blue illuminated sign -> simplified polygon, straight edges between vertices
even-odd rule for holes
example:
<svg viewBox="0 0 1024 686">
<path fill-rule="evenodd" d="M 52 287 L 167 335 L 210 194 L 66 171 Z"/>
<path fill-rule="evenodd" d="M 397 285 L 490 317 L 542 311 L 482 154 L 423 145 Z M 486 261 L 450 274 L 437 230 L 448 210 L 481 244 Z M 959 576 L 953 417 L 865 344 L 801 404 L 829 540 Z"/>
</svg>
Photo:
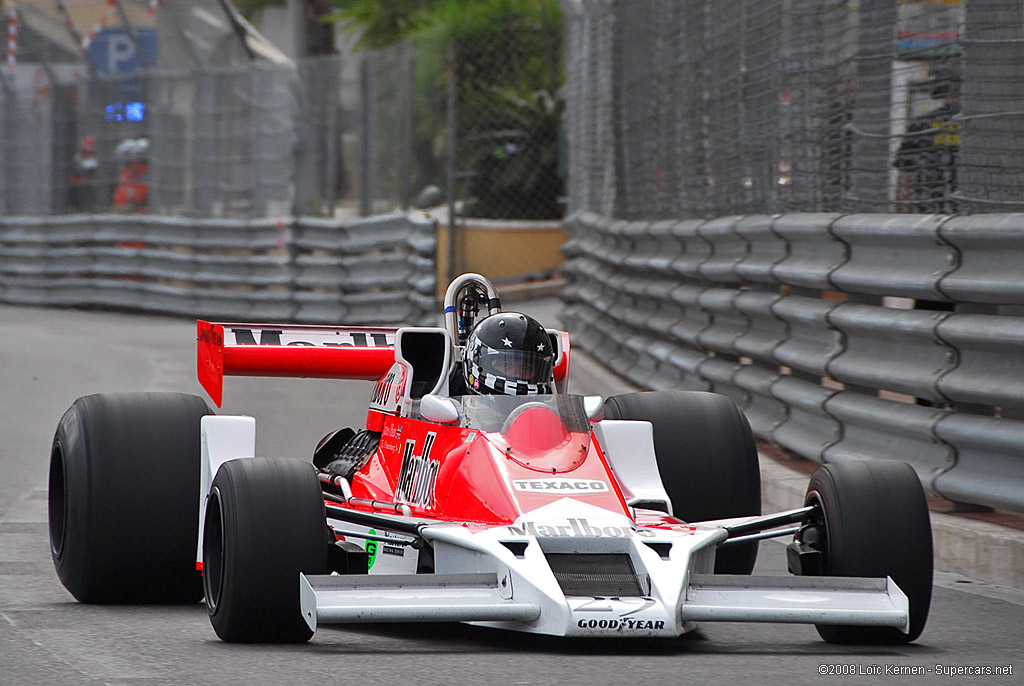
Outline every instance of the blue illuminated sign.
<svg viewBox="0 0 1024 686">
<path fill-rule="evenodd" d="M 145 103 L 136 101 L 137 102 L 132 102 L 126 103 L 125 110 L 125 116 L 128 121 L 143 121 L 145 117 Z"/>
<path fill-rule="evenodd" d="M 89 56 L 98 73 L 130 75 L 139 71 L 144 67 L 155 67 L 157 62 L 157 34 L 154 28 L 134 28 L 134 38 L 123 28 L 104 28 L 95 36 L 88 48 Z M 141 122 L 145 120 L 146 103 L 142 101 L 143 93 L 139 79 L 129 77 L 118 84 L 117 102 L 106 104 L 104 108 L 104 120 L 111 122 Z"/>
<path fill-rule="evenodd" d="M 131 102 L 116 102 L 106 106 L 104 118 L 107 121 L 124 121 L 139 122 L 144 121 L 146 104 L 139 101 Z"/>
</svg>

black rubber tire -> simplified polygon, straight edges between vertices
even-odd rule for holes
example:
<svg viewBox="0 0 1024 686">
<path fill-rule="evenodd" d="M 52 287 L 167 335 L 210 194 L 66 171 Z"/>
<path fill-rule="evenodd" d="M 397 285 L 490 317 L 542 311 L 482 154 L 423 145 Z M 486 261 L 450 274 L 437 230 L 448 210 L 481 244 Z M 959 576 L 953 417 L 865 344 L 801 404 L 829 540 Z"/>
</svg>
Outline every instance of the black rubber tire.
<svg viewBox="0 0 1024 686">
<path fill-rule="evenodd" d="M 204 585 L 210 620 L 218 636 L 224 641 L 247 643 L 294 643 L 308 641 L 313 634 L 301 615 L 299 597 L 299 573 L 324 574 L 328 572 L 328 544 L 326 515 L 322 493 L 313 465 L 299 460 L 272 458 L 250 458 L 230 461 L 221 466 L 212 484 L 205 517 L 203 553 Z"/>
<path fill-rule="evenodd" d="M 200 471 L 200 417 L 212 413 L 201 397 L 175 393 L 125 393 L 91 395 L 77 399 L 60 420 L 51 448 L 49 480 L 49 528 L 52 559 L 61 582 L 78 601 L 89 603 L 195 603 L 203 597 L 201 576 L 195 565 L 198 536 Z"/>
<path fill-rule="evenodd" d="M 923 631 L 929 612 L 933 579 L 933 553 L 929 511 L 923 488 L 914 470 L 907 463 L 892 461 L 849 461 L 819 466 L 813 473 L 807 489 L 806 504 L 819 504 L 824 514 L 823 540 L 819 543 L 824 555 L 823 573 L 830 576 L 891 577 L 908 597 L 910 609 L 910 630 L 907 635 L 895 628 L 831 625 L 816 625 L 819 634 L 827 643 L 900 644 L 916 640 Z"/>
<path fill-rule="evenodd" d="M 605 418 L 650 421 L 653 426 L 654 445 L 659 470 L 675 516 L 686 521 L 695 522 L 761 514 L 760 472 L 756 445 L 748 421 L 732 400 L 720 394 L 688 391 L 648 391 L 609 397 L 605 404 Z M 714 572 L 722 574 L 750 574 L 756 562 L 758 546 L 757 541 L 718 549 Z"/>
</svg>

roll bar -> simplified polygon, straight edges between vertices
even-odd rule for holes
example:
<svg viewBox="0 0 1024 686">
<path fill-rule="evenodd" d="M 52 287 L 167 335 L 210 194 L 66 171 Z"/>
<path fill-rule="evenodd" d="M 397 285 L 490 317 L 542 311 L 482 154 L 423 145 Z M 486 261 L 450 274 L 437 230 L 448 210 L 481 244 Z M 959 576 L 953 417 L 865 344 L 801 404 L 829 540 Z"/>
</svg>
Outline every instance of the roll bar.
<svg viewBox="0 0 1024 686">
<path fill-rule="evenodd" d="M 474 273 L 466 273 L 455 278 L 448 287 L 444 299 L 444 318 L 445 326 L 456 346 L 463 346 L 477 319 L 462 309 L 466 298 L 476 296 L 477 302 L 485 301 L 488 316 L 501 312 L 500 300 L 494 287 L 484 276 Z M 471 293 L 470 289 L 476 292 Z"/>
</svg>

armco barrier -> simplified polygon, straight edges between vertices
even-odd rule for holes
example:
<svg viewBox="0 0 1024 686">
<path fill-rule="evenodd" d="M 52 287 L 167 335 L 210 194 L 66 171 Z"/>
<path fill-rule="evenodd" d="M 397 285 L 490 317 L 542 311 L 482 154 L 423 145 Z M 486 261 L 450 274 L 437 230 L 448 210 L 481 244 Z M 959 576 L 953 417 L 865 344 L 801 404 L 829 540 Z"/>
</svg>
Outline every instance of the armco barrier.
<svg viewBox="0 0 1024 686">
<path fill-rule="evenodd" d="M 957 268 L 939 280 L 938 288 L 947 298 L 958 301 L 992 304 L 1024 304 L 1024 279 L 1020 278 L 1021 266 L 1020 251 L 1014 247 L 1024 243 L 1024 214 L 984 214 L 962 217 L 945 223 L 940 227 L 939 236 L 957 250 L 959 257 Z"/>
<path fill-rule="evenodd" d="M 106 307 L 241 321 L 282 321 L 367 324 L 436 323 L 434 260 L 436 238 L 435 223 L 418 215 L 392 214 L 344 222 L 316 219 L 210 220 L 135 214 L 0 218 L 0 302 L 50 306 Z"/>
<path fill-rule="evenodd" d="M 936 331 L 938 337 L 956 351 L 957 365 L 938 380 L 936 389 L 952 402 L 1001 407 L 1005 416 L 1012 410 L 1019 415 L 1024 409 L 1024 387 L 1020 378 L 1022 343 L 1024 339 L 1024 318 L 964 314 L 956 317 L 948 317 L 939 324 Z"/>
<path fill-rule="evenodd" d="M 864 388 L 883 389 L 937 402 L 945 400 L 937 386 L 939 379 L 956 366 L 955 351 L 936 336 L 936 326 L 951 314 L 943 312 L 901 309 L 842 303 L 828 313 L 828 324 L 841 334 L 842 350 L 826 364 L 826 375 L 840 382 Z"/>
<path fill-rule="evenodd" d="M 830 273 L 830 282 L 839 290 L 850 293 L 884 295 L 900 294 L 905 297 L 926 300 L 945 300 L 937 287 L 938 282 L 957 267 L 957 251 L 939 236 L 940 226 L 950 218 L 942 215 L 917 215 L 905 214 L 888 216 L 880 222 L 879 215 L 855 215 L 841 218 L 834 222 L 831 229 L 833 235 L 849 247 L 846 261 Z M 924 235 L 932 236 L 932 240 L 921 240 Z"/>
<path fill-rule="evenodd" d="M 591 351 L 630 380 L 645 387 L 711 390 L 729 395 L 744 408 L 757 435 L 813 460 L 898 459 L 913 464 L 928 491 L 959 503 L 1024 511 L 1024 300 L 1024 214 L 960 216 L 816 213 L 652 222 L 618 220 L 580 212 L 567 219 L 565 318 L 578 347 Z"/>
</svg>

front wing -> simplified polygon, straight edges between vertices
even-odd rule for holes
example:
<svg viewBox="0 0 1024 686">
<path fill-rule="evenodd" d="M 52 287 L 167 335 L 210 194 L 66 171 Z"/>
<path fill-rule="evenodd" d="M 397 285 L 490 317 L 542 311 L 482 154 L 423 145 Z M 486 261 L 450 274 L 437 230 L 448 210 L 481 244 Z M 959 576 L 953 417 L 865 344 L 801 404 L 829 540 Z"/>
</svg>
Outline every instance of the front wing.
<svg viewBox="0 0 1024 686">
<path fill-rule="evenodd" d="M 714 549 L 728 536 L 724 528 L 709 526 L 684 529 L 638 528 L 625 518 L 612 522 L 606 513 L 598 524 L 592 516 L 573 517 L 563 526 L 524 521 L 512 526 L 475 530 L 462 525 L 441 524 L 422 527 L 420 533 L 433 547 L 436 574 L 300 575 L 300 604 L 305 620 L 314 631 L 318 624 L 365 622 L 467 622 L 533 633 L 564 636 L 675 637 L 693 629 L 696 621 L 764 622 L 892 626 L 906 632 L 910 626 L 908 598 L 891 579 L 825 577 L 713 575 Z M 555 531 L 572 535 L 542 536 L 537 531 Z"/>
</svg>

